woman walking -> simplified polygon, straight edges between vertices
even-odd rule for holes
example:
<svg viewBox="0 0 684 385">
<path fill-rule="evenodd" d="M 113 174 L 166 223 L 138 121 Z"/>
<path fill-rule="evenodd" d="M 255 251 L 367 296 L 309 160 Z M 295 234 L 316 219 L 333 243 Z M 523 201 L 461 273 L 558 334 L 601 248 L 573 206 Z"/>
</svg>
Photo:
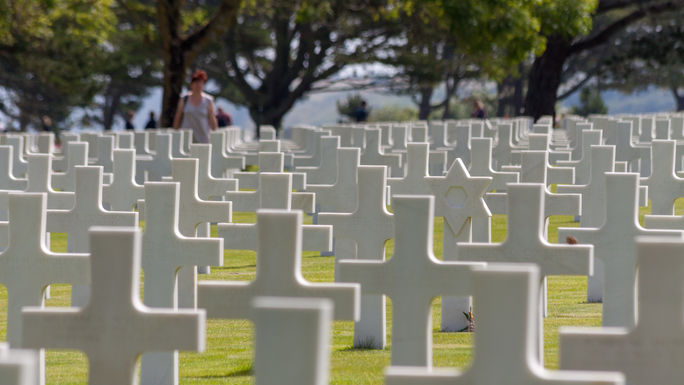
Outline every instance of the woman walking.
<svg viewBox="0 0 684 385">
<path fill-rule="evenodd" d="M 214 111 L 214 106 L 213 97 L 202 92 L 207 79 L 206 71 L 198 70 L 191 76 L 190 88 L 190 92 L 179 101 L 174 120 L 173 128 L 177 129 L 181 128 L 193 130 L 193 143 L 209 143 L 210 131 L 216 130 L 218 126 Z"/>
</svg>

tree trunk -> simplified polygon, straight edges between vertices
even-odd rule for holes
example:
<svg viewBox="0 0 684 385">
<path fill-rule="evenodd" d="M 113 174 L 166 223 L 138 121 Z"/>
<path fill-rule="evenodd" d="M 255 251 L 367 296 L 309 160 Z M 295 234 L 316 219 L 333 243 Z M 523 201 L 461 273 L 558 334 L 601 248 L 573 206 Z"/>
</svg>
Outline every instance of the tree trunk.
<svg viewBox="0 0 684 385">
<path fill-rule="evenodd" d="M 513 116 L 521 116 L 523 111 L 524 99 L 524 80 L 522 71 L 524 66 L 521 63 L 520 68 L 520 76 L 516 79 L 514 89 L 513 99 L 512 103 L 514 110 Z"/>
<path fill-rule="evenodd" d="M 260 106 L 253 106 L 249 108 L 250 116 L 255 124 L 255 132 L 256 138 L 260 138 L 260 130 L 262 125 L 272 125 L 278 132 L 281 128 L 282 120 L 289 109 L 285 109 L 285 113 L 282 113 L 283 109 L 278 106 L 272 106 L 265 108 L 260 108 Z"/>
<path fill-rule="evenodd" d="M 546 50 L 542 55 L 536 58 L 529 74 L 528 83 L 528 89 L 525 104 L 525 108 L 524 115 L 533 117 L 536 122 L 541 116 L 548 115 L 555 115 L 555 106 L 557 99 L 557 94 L 561 81 L 561 77 L 564 63 L 570 54 L 571 43 L 566 39 L 556 36 L 548 37 Z"/>
<path fill-rule="evenodd" d="M 434 89 L 428 86 L 422 86 L 419 91 L 420 95 L 419 110 L 418 120 L 426 120 L 428 119 L 432 109 L 431 106 L 431 99 Z"/>
<path fill-rule="evenodd" d="M 511 101 L 512 86 L 513 80 L 512 76 L 508 76 L 501 81 L 497 83 L 497 106 L 496 117 L 503 117 L 507 115 Z"/>
<path fill-rule="evenodd" d="M 185 58 L 185 53 L 178 42 L 172 44 L 171 50 L 171 54 L 165 57 L 164 69 L 162 111 L 160 119 L 160 127 L 166 128 L 172 126 L 185 78 L 187 69 L 187 64 Z"/>
<path fill-rule="evenodd" d="M 114 122 L 115 117 L 120 105 L 121 100 L 121 96 L 117 90 L 111 90 L 111 85 L 110 85 L 108 94 L 105 98 L 105 102 L 103 108 L 103 127 L 105 131 L 111 130 Z"/>
</svg>

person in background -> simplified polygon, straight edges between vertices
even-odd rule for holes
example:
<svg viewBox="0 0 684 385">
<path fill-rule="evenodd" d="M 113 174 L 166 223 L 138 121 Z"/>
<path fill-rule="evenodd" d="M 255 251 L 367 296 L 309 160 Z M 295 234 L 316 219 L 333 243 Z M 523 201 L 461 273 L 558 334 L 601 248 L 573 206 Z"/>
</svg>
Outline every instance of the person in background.
<svg viewBox="0 0 684 385">
<path fill-rule="evenodd" d="M 154 111 L 150 111 L 148 121 L 145 126 L 145 129 L 153 129 L 157 128 L 157 123 Z"/>
<path fill-rule="evenodd" d="M 202 91 L 207 79 L 206 71 L 198 70 L 191 76 L 190 88 L 190 92 L 181 99 L 178 104 L 173 124 L 173 129 L 179 129 L 180 127 L 193 129 L 193 143 L 209 143 L 210 131 L 218 129 L 218 123 L 215 114 L 215 110 L 213 98 Z"/>
<path fill-rule="evenodd" d="M 362 100 L 359 106 L 355 111 L 355 118 L 356 122 L 364 122 L 366 121 L 368 117 L 367 102 L 364 100 Z"/>
<path fill-rule="evenodd" d="M 60 130 L 54 126 L 52 121 L 50 117 L 47 115 L 43 115 L 41 119 L 42 126 L 42 130 L 45 132 L 53 132 L 55 137 L 55 146 L 60 147 L 61 143 Z"/>
<path fill-rule="evenodd" d="M 132 110 L 128 110 L 126 114 L 125 123 L 125 129 L 128 130 L 134 130 L 134 126 L 132 122 L 135 114 L 136 113 Z"/>
<path fill-rule="evenodd" d="M 482 101 L 476 98 L 473 102 L 473 111 L 471 115 L 474 118 L 482 119 L 483 120 L 487 119 L 487 114 Z"/>
<path fill-rule="evenodd" d="M 232 125 L 232 119 L 231 115 L 226 112 L 220 107 L 219 106 L 217 111 L 218 111 L 216 116 L 218 127 L 226 127 Z"/>
</svg>

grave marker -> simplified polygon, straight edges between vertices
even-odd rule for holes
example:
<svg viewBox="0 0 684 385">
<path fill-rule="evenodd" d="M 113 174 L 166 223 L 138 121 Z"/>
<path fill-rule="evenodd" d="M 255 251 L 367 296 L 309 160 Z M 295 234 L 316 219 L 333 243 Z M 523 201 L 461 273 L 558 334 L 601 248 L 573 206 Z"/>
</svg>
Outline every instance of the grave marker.
<svg viewBox="0 0 684 385">
<path fill-rule="evenodd" d="M 181 287 L 180 272 L 181 268 L 193 268 L 197 265 L 223 265 L 223 239 L 205 238 L 195 238 L 194 233 L 188 237 L 179 230 L 180 194 L 181 187 L 179 183 L 159 182 L 146 182 L 145 187 L 145 215 L 146 225 L 142 243 L 142 268 L 145 273 L 144 290 L 144 304 L 153 307 L 178 309 L 178 301 L 179 291 L 186 287 Z M 144 354 L 142 360 L 142 385 L 151 384 L 178 384 L 178 352 L 157 352 Z M 196 296 L 196 288 L 190 287 L 190 296 Z"/>
<path fill-rule="evenodd" d="M 353 213 L 319 213 L 319 223 L 333 225 L 333 232 L 335 239 L 335 256 L 336 262 L 345 259 L 363 259 L 383 261 L 385 254 L 385 244 L 393 235 L 394 230 L 392 214 L 387 211 L 386 205 L 387 199 L 386 176 L 387 170 L 385 166 L 358 166 L 358 184 L 356 196 L 357 207 Z M 361 319 L 355 323 L 354 332 L 354 347 L 362 346 L 377 349 L 384 349 L 386 342 L 385 297 L 381 295 L 361 295 Z"/>
<path fill-rule="evenodd" d="M 209 318 L 236 319 L 254 319 L 254 312 L 250 304 L 254 298 L 263 296 L 319 298 L 329 298 L 334 304 L 334 320 L 356 320 L 359 316 L 359 299 L 360 287 L 355 284 L 323 283 L 310 283 L 303 278 L 301 271 L 301 256 L 302 234 L 301 227 L 302 215 L 301 211 L 259 210 L 257 214 L 258 247 L 255 279 L 249 282 L 237 281 L 200 281 L 199 286 L 199 307 L 206 308 Z"/>
<path fill-rule="evenodd" d="M 478 323 L 474 341 L 474 353 L 471 366 L 463 373 L 453 369 L 432 369 L 424 367 L 389 367 L 385 372 L 386 385 L 447 384 L 490 385 L 494 384 L 559 385 L 610 385 L 625 384 L 622 376 L 616 373 L 555 371 L 547 370 L 535 357 L 535 339 L 541 326 L 538 324 L 539 270 L 535 265 L 512 265 L 500 264 L 474 270 L 472 274 L 473 294 L 478 307 Z M 500 316 L 506 314 L 505 319 Z"/>
<path fill-rule="evenodd" d="M 54 283 L 85 284 L 90 283 L 89 260 L 88 254 L 58 254 L 50 251 L 46 244 L 46 195 L 34 193 L 11 193 L 9 197 L 8 247 L 0 254 L 0 282 L 7 289 L 8 295 L 7 320 L 7 340 L 13 348 L 27 347 L 22 339 L 22 329 L 24 325 L 21 320 L 21 309 L 26 306 L 44 306 L 44 292 L 47 286 Z M 44 385 L 44 356 L 41 351 L 36 376 L 40 383 Z"/>
<path fill-rule="evenodd" d="M 0 382 L 4 385 L 37 385 L 39 382 L 35 375 L 37 364 L 37 358 L 35 352 L 15 349 L 10 350 L 8 344 L 0 343 Z"/>
<path fill-rule="evenodd" d="M 641 179 L 641 183 L 647 186 L 649 190 L 651 202 L 651 213 L 659 215 L 674 215 L 674 203 L 677 198 L 684 197 L 684 178 L 677 176 L 675 158 L 676 152 L 675 147 L 677 143 L 673 140 L 654 140 L 652 143 L 652 167 L 650 176 Z M 669 130 L 669 120 L 667 125 Z"/>
<path fill-rule="evenodd" d="M 51 181 L 53 187 L 65 191 L 74 192 L 76 188 L 76 166 L 88 166 L 88 142 L 71 142 L 66 145 L 69 149 L 67 157 L 67 166 L 64 173 L 53 172 Z"/>
<path fill-rule="evenodd" d="M 485 264 L 457 262 L 441 262 L 434 256 L 432 243 L 434 216 L 434 196 L 402 196 L 393 197 L 395 250 L 391 259 L 385 261 L 365 260 L 343 260 L 338 263 L 337 280 L 344 282 L 357 282 L 361 284 L 363 294 L 387 295 L 391 298 L 393 306 L 391 364 L 397 366 L 432 366 L 432 324 L 431 305 L 434 298 L 440 295 L 468 296 L 470 292 L 470 275 L 472 267 Z"/>
<path fill-rule="evenodd" d="M 26 192 L 47 193 L 47 204 L 48 209 L 71 209 L 74 205 L 74 193 L 70 192 L 54 191 L 51 185 L 51 159 L 50 155 L 44 154 L 34 154 L 28 156 L 27 185 Z"/>
<path fill-rule="evenodd" d="M 48 232 L 67 233 L 67 251 L 74 253 L 85 253 L 89 250 L 88 239 L 88 229 L 93 226 L 124 226 L 135 227 L 138 223 L 137 212 L 119 212 L 105 210 L 102 206 L 102 166 L 76 166 L 76 190 L 74 194 L 75 204 L 70 210 L 47 210 L 47 216 L 46 227 Z M 77 307 L 84 306 L 88 301 L 89 285 L 73 285 L 71 295 L 71 305 Z"/>
<path fill-rule="evenodd" d="M 24 308 L 23 313 L 23 341 L 27 348 L 74 349 L 83 351 L 88 358 L 89 368 L 88 383 L 102 385 L 131 385 L 136 383 L 135 361 L 140 354 L 147 351 L 166 351 L 176 349 L 203 351 L 205 343 L 205 313 L 201 310 L 150 309 L 141 303 L 139 290 L 140 278 L 140 230 L 131 228 L 96 228 L 90 230 L 92 288 L 90 302 L 83 308 L 42 309 L 38 308 Z"/>
<path fill-rule="evenodd" d="M 660 235 L 684 237 L 684 232 L 675 231 L 645 229 L 638 224 L 638 174 L 632 173 L 606 173 L 606 179 L 605 196 L 611 199 L 606 198 L 605 215 L 605 220 L 601 227 L 581 228 L 558 228 L 558 238 L 563 241 L 569 236 L 575 237 L 579 243 L 588 243 L 594 245 L 595 257 L 603 262 L 604 269 L 603 292 L 603 326 L 620 326 L 629 327 L 634 325 L 634 298 L 636 255 L 635 237 L 641 235 Z"/>
<path fill-rule="evenodd" d="M 639 282 L 637 300 L 638 321 L 633 328 L 614 327 L 610 328 L 562 328 L 560 332 L 560 366 L 565 369 L 615 371 L 623 372 L 629 385 L 672 384 L 677 383 L 684 375 L 684 367 L 678 363 L 684 361 L 684 345 L 682 338 L 684 327 L 684 259 L 682 253 L 683 241 L 660 237 L 639 237 L 637 244 L 638 256 L 637 273 Z"/>
<path fill-rule="evenodd" d="M 27 180 L 23 178 L 18 178 L 14 176 L 13 169 L 13 147 L 4 145 L 0 146 L 0 164 L 2 168 L 0 171 L 0 190 L 17 190 L 22 191 L 26 188 Z"/>
<path fill-rule="evenodd" d="M 135 182 L 135 176 L 136 169 L 135 164 L 135 150 L 125 149 L 114 150 L 113 159 L 114 168 L 113 179 L 111 183 L 103 186 L 102 193 L 102 201 L 107 204 L 111 210 L 120 211 L 131 211 L 138 200 L 144 198 L 144 187 Z"/>
<path fill-rule="evenodd" d="M 255 353 L 254 366 L 260 368 L 255 371 L 255 385 L 328 385 L 330 354 L 330 328 L 333 312 L 333 304 L 329 299 L 307 298 L 258 297 L 253 301 L 255 332 Z"/>
</svg>

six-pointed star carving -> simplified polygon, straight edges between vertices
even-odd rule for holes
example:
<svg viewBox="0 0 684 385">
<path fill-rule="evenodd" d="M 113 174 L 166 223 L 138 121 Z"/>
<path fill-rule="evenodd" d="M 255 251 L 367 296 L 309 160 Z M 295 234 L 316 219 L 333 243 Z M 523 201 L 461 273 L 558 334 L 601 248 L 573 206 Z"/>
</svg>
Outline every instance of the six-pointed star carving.
<svg viewBox="0 0 684 385">
<path fill-rule="evenodd" d="M 493 178 L 489 177 L 471 177 L 461 159 L 457 158 L 452 164 L 445 176 L 439 177 L 426 177 L 435 197 L 435 211 L 436 215 L 443 216 L 451 229 L 455 233 L 457 234 L 469 217 L 472 218 L 489 217 L 491 214 L 484 200 L 484 195 Z M 452 188 L 460 188 L 465 196 L 463 202 L 456 205 L 450 204 L 448 195 Z"/>
</svg>

